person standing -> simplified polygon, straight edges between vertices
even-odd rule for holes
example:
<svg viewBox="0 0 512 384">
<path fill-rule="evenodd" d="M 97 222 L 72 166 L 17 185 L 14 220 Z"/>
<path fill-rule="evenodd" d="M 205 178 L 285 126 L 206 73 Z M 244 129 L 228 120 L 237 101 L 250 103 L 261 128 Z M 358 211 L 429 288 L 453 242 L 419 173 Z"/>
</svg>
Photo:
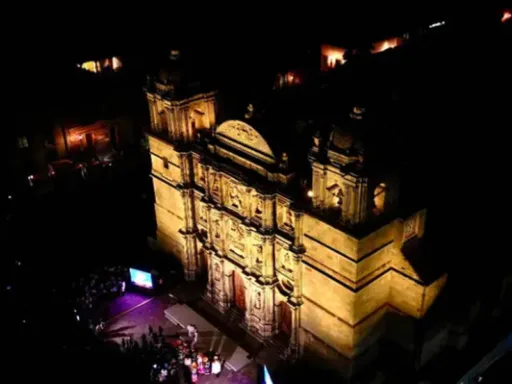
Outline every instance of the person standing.
<svg viewBox="0 0 512 384">
<path fill-rule="evenodd" d="M 203 359 L 204 357 L 202 353 L 198 353 L 197 358 L 197 364 L 198 372 L 199 374 L 203 374 L 205 373 Z"/>
<path fill-rule="evenodd" d="M 193 362 L 190 367 L 191 373 L 191 379 L 192 383 L 196 383 L 198 381 L 197 364 L 196 362 Z"/>
<path fill-rule="evenodd" d="M 216 375 L 216 377 L 219 377 L 221 372 L 221 362 L 218 355 L 215 355 L 214 360 L 213 358 L 212 366 L 211 371 L 212 369 L 212 374 Z"/>
</svg>

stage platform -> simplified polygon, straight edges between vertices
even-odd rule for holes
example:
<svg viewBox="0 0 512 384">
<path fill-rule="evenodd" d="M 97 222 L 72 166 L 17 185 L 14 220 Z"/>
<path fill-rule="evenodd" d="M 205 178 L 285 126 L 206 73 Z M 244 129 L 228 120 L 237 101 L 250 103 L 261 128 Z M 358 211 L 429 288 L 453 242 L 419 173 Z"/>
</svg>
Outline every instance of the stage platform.
<svg viewBox="0 0 512 384">
<path fill-rule="evenodd" d="M 239 370 L 252 361 L 246 357 L 250 354 L 239 346 L 232 340 L 223 334 L 210 323 L 186 304 L 175 304 L 165 310 L 165 317 L 173 323 L 185 328 L 188 324 L 192 324 L 196 326 L 198 330 L 198 338 L 197 349 L 201 351 L 206 351 L 210 350 L 218 353 L 225 362 L 225 367 L 233 371 Z"/>
</svg>

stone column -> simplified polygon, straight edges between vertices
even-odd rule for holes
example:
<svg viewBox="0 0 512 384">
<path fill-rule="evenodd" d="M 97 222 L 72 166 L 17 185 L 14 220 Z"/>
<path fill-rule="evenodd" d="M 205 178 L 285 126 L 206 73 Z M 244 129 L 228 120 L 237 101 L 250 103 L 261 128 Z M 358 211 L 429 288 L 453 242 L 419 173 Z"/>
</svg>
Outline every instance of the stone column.
<svg viewBox="0 0 512 384">
<path fill-rule="evenodd" d="M 293 291 L 291 295 L 291 301 L 297 303 L 302 304 L 302 262 L 303 254 L 293 254 L 292 263 L 293 261 Z"/>
<path fill-rule="evenodd" d="M 274 270 L 274 257 L 273 259 L 274 251 L 274 237 L 269 235 L 262 236 L 263 242 L 263 254 L 262 279 L 264 283 L 272 283 L 274 279 L 275 275 Z"/>
<path fill-rule="evenodd" d="M 232 282 L 233 278 L 232 274 L 228 275 L 226 274 L 225 261 L 226 261 L 223 257 L 220 261 L 221 265 L 222 275 L 222 282 L 219 300 L 218 301 L 218 307 L 219 311 L 224 313 L 230 308 L 233 298 L 232 299 L 233 284 Z"/>
<path fill-rule="evenodd" d="M 181 178 L 180 183 L 185 184 L 191 183 L 192 179 L 191 174 L 191 159 L 188 153 L 184 152 L 180 152 L 179 155 L 180 160 Z"/>
<path fill-rule="evenodd" d="M 295 219 L 294 238 L 294 242 L 292 247 L 294 251 L 299 252 L 303 251 L 304 247 L 303 243 L 304 239 L 303 232 L 303 227 L 304 213 L 302 212 L 295 212 Z"/>
<path fill-rule="evenodd" d="M 274 201 L 272 197 L 271 196 L 263 195 L 263 203 L 262 224 L 262 228 L 265 230 L 270 230 L 273 228 L 274 212 Z"/>
<path fill-rule="evenodd" d="M 358 193 L 357 182 L 356 185 L 352 185 L 349 190 L 350 196 L 350 205 L 349 216 L 347 219 L 348 223 L 351 224 L 355 222 L 355 220 L 357 209 L 357 205 L 359 204 Z"/>
<path fill-rule="evenodd" d="M 184 274 L 185 280 L 190 281 L 194 281 L 196 278 L 198 270 L 197 265 L 197 254 L 196 233 L 182 233 L 185 241 L 185 251 L 184 270 Z"/>
<path fill-rule="evenodd" d="M 209 250 L 205 250 L 206 254 L 207 263 L 207 267 L 208 281 L 206 291 L 206 297 L 212 304 L 214 301 L 214 269 L 212 257 L 212 251 L 208 249 Z"/>
<path fill-rule="evenodd" d="M 263 294 L 262 301 L 262 316 L 260 322 L 260 333 L 263 338 L 269 338 L 273 335 L 274 327 L 274 297 L 273 286 L 269 285 L 266 285 L 262 287 Z"/>
<path fill-rule="evenodd" d="M 206 218 L 207 226 L 206 224 L 207 230 L 207 238 L 205 242 L 205 248 L 210 249 L 212 248 L 214 232 L 212 227 L 211 212 L 212 208 L 211 204 L 209 204 L 204 202 L 202 203 L 206 205 Z"/>
<path fill-rule="evenodd" d="M 296 358 L 300 353 L 300 339 L 299 341 L 300 335 L 300 304 L 293 303 L 287 304 L 289 303 L 283 303 L 283 305 L 289 305 L 291 312 L 291 323 L 292 323 L 290 339 L 289 351 L 292 358 Z"/>
<path fill-rule="evenodd" d="M 206 105 L 207 103 L 207 112 L 209 128 L 214 127 L 216 122 L 215 119 L 215 99 L 213 98 L 208 100 L 207 99 Z"/>
</svg>

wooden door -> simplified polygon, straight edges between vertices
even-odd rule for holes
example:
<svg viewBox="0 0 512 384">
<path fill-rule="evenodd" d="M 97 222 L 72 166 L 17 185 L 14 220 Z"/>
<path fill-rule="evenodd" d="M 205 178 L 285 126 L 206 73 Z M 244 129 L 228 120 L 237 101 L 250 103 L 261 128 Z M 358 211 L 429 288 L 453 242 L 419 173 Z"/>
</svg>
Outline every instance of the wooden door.
<svg viewBox="0 0 512 384">
<path fill-rule="evenodd" d="M 239 273 L 235 271 L 234 274 L 234 290 L 235 302 L 235 306 L 244 311 L 246 310 L 245 292 L 244 283 L 243 279 Z"/>
<path fill-rule="evenodd" d="M 283 331 L 286 335 L 291 336 L 292 324 L 292 314 L 291 309 L 287 303 L 283 302 L 281 304 L 281 331 Z"/>
</svg>

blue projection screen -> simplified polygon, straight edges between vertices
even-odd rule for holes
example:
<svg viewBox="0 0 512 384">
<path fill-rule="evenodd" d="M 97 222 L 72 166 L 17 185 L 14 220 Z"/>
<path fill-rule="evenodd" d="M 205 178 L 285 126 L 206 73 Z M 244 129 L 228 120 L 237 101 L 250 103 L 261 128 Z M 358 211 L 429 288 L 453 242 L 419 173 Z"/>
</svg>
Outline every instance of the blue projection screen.
<svg viewBox="0 0 512 384">
<path fill-rule="evenodd" d="M 148 289 L 152 289 L 153 288 L 153 284 L 152 277 L 151 273 L 146 272 L 132 268 L 129 269 L 130 274 L 130 278 L 132 283 L 133 284 L 140 287 Z"/>
</svg>

